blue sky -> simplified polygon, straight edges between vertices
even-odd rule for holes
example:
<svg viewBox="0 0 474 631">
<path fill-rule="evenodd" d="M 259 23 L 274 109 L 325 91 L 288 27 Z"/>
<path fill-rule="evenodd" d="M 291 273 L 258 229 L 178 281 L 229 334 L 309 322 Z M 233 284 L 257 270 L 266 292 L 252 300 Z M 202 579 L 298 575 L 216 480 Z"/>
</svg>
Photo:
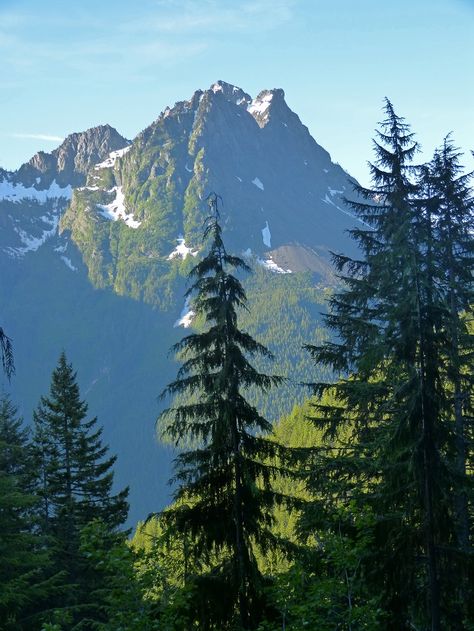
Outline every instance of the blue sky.
<svg viewBox="0 0 474 631">
<path fill-rule="evenodd" d="M 366 184 L 367 174 L 366 161 L 371 158 L 371 137 L 381 114 L 382 97 L 388 96 L 416 133 L 427 158 L 448 132 L 453 131 L 456 144 L 468 153 L 474 146 L 474 0 L 134 0 L 40 0 L 0 0 L 0 167 L 14 169 L 40 149 L 52 150 L 64 136 L 107 121 L 130 139 L 153 121 L 166 106 L 190 97 L 196 89 L 209 87 L 218 78 L 240 86 L 254 96 L 263 88 L 283 87 L 288 104 L 309 128 L 316 140 L 349 172 Z M 474 164 L 469 153 L 464 161 L 470 168 Z"/>
</svg>

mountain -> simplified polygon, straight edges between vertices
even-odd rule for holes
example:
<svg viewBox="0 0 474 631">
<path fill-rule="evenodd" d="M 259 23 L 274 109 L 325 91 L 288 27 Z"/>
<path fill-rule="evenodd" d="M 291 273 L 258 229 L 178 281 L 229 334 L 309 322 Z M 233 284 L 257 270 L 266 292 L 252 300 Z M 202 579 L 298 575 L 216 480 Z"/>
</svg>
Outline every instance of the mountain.
<svg viewBox="0 0 474 631">
<path fill-rule="evenodd" d="M 89 173 L 87 185 L 74 192 L 72 201 L 61 223 L 61 230 L 68 230 L 82 253 L 93 284 L 164 306 L 162 294 L 146 291 L 159 265 L 164 285 L 169 272 L 167 259 L 179 238 L 190 251 L 199 251 L 203 219 L 207 210 L 202 201 L 210 191 L 217 191 L 223 200 L 222 210 L 227 242 L 230 249 L 252 253 L 286 270 L 291 263 L 297 272 L 307 268 L 323 277 L 330 272 L 327 265 L 328 249 L 352 248 L 343 231 L 354 225 L 354 220 L 344 208 L 342 197 L 350 191 L 350 178 L 340 166 L 332 163 L 330 155 L 314 141 L 308 130 L 286 104 L 282 90 L 263 91 L 254 100 L 239 88 L 220 81 L 205 91 L 197 91 L 189 101 L 179 102 L 171 109 L 167 108 L 154 123 L 144 130 L 122 154 L 97 166 Z"/>
<path fill-rule="evenodd" d="M 22 165 L 18 171 L 10 173 L 0 168 L 0 228 L 0 248 L 11 257 L 20 257 L 37 250 L 48 239 L 56 234 L 59 219 L 70 200 L 73 188 L 84 184 L 89 170 L 98 162 L 108 157 L 111 152 L 130 143 L 108 124 L 68 136 L 60 146 L 51 153 L 39 152 L 28 162 Z"/>
<path fill-rule="evenodd" d="M 27 421 L 40 395 L 47 391 L 50 374 L 62 348 L 75 365 L 84 396 L 105 428 L 103 436 L 117 455 L 117 485 L 131 484 L 132 521 L 162 507 L 166 499 L 172 449 L 154 440 L 154 422 L 159 410 L 157 395 L 176 372 L 176 365 L 167 356 L 168 347 L 183 335 L 183 327 L 200 326 L 193 318 L 192 302 L 184 303 L 185 276 L 202 249 L 201 232 L 207 209 L 205 199 L 212 190 L 222 197 L 221 212 L 227 249 L 247 257 L 255 272 L 245 280 L 251 312 L 242 314 L 241 324 L 275 353 L 275 364 L 261 367 L 292 377 L 283 388 L 257 403 L 272 420 L 286 412 L 307 394 L 297 383 L 318 377 L 301 345 L 323 338 L 320 315 L 330 289 L 336 282 L 328 257 L 331 250 L 354 252 L 346 231 L 358 223 L 344 206 L 343 197 L 351 194 L 352 178 L 320 147 L 285 101 L 283 89 L 265 90 L 253 99 L 238 87 L 219 81 L 206 90 L 197 90 L 189 101 L 178 102 L 130 142 L 107 124 L 70 136 L 51 154 L 40 152 L 16 172 L 0 171 L 0 323 L 14 340 L 17 371 L 11 390 Z"/>
</svg>

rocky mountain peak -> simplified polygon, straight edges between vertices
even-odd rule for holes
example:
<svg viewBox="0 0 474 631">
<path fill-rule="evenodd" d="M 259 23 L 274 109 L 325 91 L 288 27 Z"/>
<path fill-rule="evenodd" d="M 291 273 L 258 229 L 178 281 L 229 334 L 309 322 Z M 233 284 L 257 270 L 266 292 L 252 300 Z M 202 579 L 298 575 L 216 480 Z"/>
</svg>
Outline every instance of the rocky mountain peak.
<svg viewBox="0 0 474 631">
<path fill-rule="evenodd" d="M 209 91 L 218 96 L 237 105 L 247 107 L 252 101 L 251 97 L 240 88 L 231 84 L 225 82 L 221 80 L 219 80 L 210 87 Z"/>
<path fill-rule="evenodd" d="M 123 137 L 109 124 L 96 126 L 83 132 L 69 134 L 58 148 L 49 153 L 41 151 L 36 154 L 26 163 L 20 167 L 16 175 L 17 179 L 27 186 L 32 186 L 34 182 L 41 188 L 47 188 L 54 179 L 61 186 L 80 186 L 85 182 L 86 174 L 93 165 L 104 160 L 111 152 L 123 148 L 131 143 Z"/>
<path fill-rule="evenodd" d="M 94 164 L 102 161 L 107 157 L 110 152 L 121 149 L 130 144 L 130 141 L 124 138 L 112 127 L 106 124 L 91 128 L 81 133 L 75 133 L 68 136 L 59 148 L 54 152 L 56 157 L 59 171 L 63 171 L 73 168 L 77 171 L 85 173 Z"/>
<path fill-rule="evenodd" d="M 248 111 L 255 119 L 258 124 L 261 128 L 265 127 L 271 120 L 277 116 L 280 118 L 287 118 L 292 114 L 285 101 L 285 94 L 283 89 L 275 88 L 277 89 L 264 90 L 259 93 L 256 98 L 252 100 L 248 107 Z"/>
<path fill-rule="evenodd" d="M 176 102 L 173 107 L 166 107 L 158 119 L 152 126 L 143 132 L 144 136 L 150 136 L 150 130 L 164 118 L 180 116 L 184 114 L 194 113 L 194 118 L 208 111 L 215 106 L 219 108 L 219 104 L 230 104 L 235 105 L 244 110 L 256 121 L 260 128 L 264 128 L 271 122 L 277 121 L 286 126 L 293 120 L 299 121 L 298 117 L 292 112 L 286 103 L 284 90 L 279 88 L 262 90 L 254 99 L 247 93 L 239 87 L 219 79 L 206 90 L 197 90 L 190 100 Z"/>
</svg>

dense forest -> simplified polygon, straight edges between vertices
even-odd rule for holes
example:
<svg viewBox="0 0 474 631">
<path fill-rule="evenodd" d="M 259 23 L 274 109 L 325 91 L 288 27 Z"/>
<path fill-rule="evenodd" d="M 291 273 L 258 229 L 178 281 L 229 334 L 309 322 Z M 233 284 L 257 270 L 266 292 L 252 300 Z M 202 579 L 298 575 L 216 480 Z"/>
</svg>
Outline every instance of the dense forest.
<svg viewBox="0 0 474 631">
<path fill-rule="evenodd" d="M 218 195 L 211 194 L 203 239 L 206 254 L 191 268 L 187 296 L 196 314 L 195 329 L 172 348 L 182 366 L 162 395 L 169 405 L 156 421 L 163 438 L 177 446 L 172 483 L 174 503 L 129 531 L 124 529 L 128 509 L 126 489 L 117 491 L 113 483 L 114 455 L 109 455 L 98 419 L 89 417 L 87 404 L 81 397 L 74 369 L 63 352 L 52 375 L 50 392 L 40 399 L 28 431 L 7 394 L 0 400 L 0 629 L 7 631 L 159 631 L 277 631 L 474 630 L 473 357 L 474 199 L 470 175 L 449 135 L 426 164 L 416 164 L 418 145 L 408 125 L 385 100 L 385 118 L 375 135 L 370 189 L 355 185 L 356 201 L 346 200 L 347 208 L 359 218 L 361 227 L 351 231 L 360 256 L 332 255 L 339 284 L 327 296 L 327 314 L 302 323 L 277 275 L 259 301 L 280 305 L 290 331 L 300 327 L 306 359 L 283 375 L 273 375 L 264 332 L 253 321 L 246 291 L 253 283 L 248 262 L 227 251 L 220 221 Z M 279 402 L 296 381 L 308 391 L 308 401 L 274 423 L 266 417 L 266 399 Z M 3 371 L 14 380 L 14 349 L 6 331 L 0 330 Z M 314 383 L 315 370 L 327 380 Z"/>
</svg>

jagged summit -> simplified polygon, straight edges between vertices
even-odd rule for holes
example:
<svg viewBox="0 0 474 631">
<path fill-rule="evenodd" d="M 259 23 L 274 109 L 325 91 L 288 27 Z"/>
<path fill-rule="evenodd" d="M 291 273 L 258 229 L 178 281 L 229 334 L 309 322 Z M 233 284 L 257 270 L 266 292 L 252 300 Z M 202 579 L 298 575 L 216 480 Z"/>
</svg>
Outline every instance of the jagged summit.
<svg viewBox="0 0 474 631">
<path fill-rule="evenodd" d="M 129 145 L 130 141 L 121 136 L 114 128 L 107 124 L 97 126 L 82 132 L 69 134 L 58 148 L 49 153 L 41 151 L 36 154 L 16 172 L 16 178 L 24 184 L 30 186 L 40 177 L 37 188 L 47 188 L 54 178 L 60 186 L 81 186 L 85 180 L 85 176 L 90 168 L 96 163 L 105 159 L 111 151 L 117 150 Z"/>
<path fill-rule="evenodd" d="M 254 99 L 241 88 L 219 79 L 206 90 L 197 90 L 189 101 L 177 101 L 173 107 L 167 106 L 160 116 L 158 120 L 172 116 L 192 112 L 196 117 L 200 111 L 205 111 L 212 103 L 227 102 L 247 111 L 262 129 L 275 116 L 275 112 L 286 117 L 291 111 L 286 104 L 284 90 L 280 88 L 262 90 Z"/>
<path fill-rule="evenodd" d="M 222 98 L 237 105 L 246 107 L 251 101 L 251 96 L 238 87 L 220 80 L 210 86 L 209 90 Z"/>
<path fill-rule="evenodd" d="M 118 150 L 130 145 L 130 141 L 121 136 L 114 128 L 106 124 L 93 127 L 82 132 L 78 132 L 68 135 L 58 147 L 50 152 L 39 151 L 16 171 L 12 172 L 0 168 L 0 183 L 8 184 L 15 187 L 33 188 L 39 191 L 47 189 L 51 186 L 52 182 L 63 188 L 67 186 L 81 186 L 85 181 L 87 172 L 97 163 L 106 159 L 110 152 Z"/>
</svg>

